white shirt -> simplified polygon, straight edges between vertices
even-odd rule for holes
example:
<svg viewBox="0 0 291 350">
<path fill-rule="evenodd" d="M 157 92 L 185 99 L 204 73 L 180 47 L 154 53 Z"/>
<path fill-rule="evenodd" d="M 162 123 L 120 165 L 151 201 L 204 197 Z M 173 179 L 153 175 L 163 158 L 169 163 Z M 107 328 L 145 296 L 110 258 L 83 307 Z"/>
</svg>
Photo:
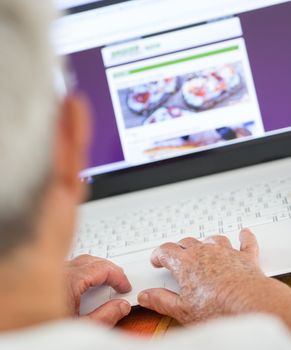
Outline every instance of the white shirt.
<svg viewBox="0 0 291 350">
<path fill-rule="evenodd" d="M 248 350 L 252 349 L 257 350 L 291 350 L 291 335 L 285 327 L 277 320 L 266 316 L 244 316 L 246 317 L 224 319 L 193 328 L 177 331 L 163 339 L 146 341 L 131 337 L 125 335 L 116 331 L 110 331 L 82 321 L 76 321 L 58 322 L 21 331 L 8 333 L 0 335 L 0 349 L 7 350 L 113 350 L 175 350 L 179 349 L 184 350 Z"/>
</svg>

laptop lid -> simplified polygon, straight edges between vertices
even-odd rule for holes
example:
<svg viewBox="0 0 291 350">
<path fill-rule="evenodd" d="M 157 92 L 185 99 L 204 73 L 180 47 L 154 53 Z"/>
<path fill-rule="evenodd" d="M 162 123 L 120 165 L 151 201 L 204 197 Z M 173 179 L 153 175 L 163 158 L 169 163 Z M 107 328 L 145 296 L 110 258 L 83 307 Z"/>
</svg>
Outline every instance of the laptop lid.
<svg viewBox="0 0 291 350">
<path fill-rule="evenodd" d="M 275 0 L 221 0 L 217 1 L 161 0 L 100 1 L 67 0 L 58 2 L 59 7 L 68 11 L 56 24 L 54 30 L 54 41 L 58 54 L 68 58 L 71 81 L 90 98 L 93 110 L 93 141 L 90 151 L 90 165 L 81 173 L 81 177 L 92 184 L 92 198 L 96 199 L 188 179 L 291 155 L 291 44 L 291 2 Z"/>
</svg>

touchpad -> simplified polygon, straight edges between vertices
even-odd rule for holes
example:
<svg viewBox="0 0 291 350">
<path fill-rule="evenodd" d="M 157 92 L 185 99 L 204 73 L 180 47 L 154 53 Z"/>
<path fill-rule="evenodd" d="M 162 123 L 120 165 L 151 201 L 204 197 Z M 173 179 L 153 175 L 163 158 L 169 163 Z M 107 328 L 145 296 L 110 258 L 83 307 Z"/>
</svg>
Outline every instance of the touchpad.
<svg viewBox="0 0 291 350">
<path fill-rule="evenodd" d="M 156 269 L 150 264 L 149 260 L 144 261 L 135 261 L 131 263 L 122 264 L 122 267 L 132 285 L 132 291 L 127 294 L 117 294 L 112 288 L 105 286 L 98 288 L 91 288 L 88 292 L 84 294 L 81 300 L 80 313 L 83 315 L 90 313 L 103 304 L 112 299 L 125 299 L 133 306 L 138 305 L 137 298 L 138 295 L 141 291 L 152 288 L 165 288 L 178 293 L 178 285 L 168 270 L 164 269 Z"/>
</svg>

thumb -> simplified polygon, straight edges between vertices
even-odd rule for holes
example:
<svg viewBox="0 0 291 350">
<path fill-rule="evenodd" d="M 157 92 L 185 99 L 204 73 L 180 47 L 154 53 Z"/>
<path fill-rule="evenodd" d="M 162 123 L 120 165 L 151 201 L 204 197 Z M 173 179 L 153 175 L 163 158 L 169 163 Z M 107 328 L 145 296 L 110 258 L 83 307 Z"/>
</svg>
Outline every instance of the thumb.
<svg viewBox="0 0 291 350">
<path fill-rule="evenodd" d="M 112 328 L 123 318 L 129 314 L 131 310 L 131 306 L 130 305 L 127 301 L 123 300 L 112 300 L 103 305 L 91 313 L 86 316 L 82 318 L 85 319 L 97 322 L 102 324 L 110 328 Z"/>
<path fill-rule="evenodd" d="M 179 296 L 175 293 L 166 289 L 150 289 L 140 293 L 138 297 L 138 301 L 141 306 L 157 312 L 160 314 L 168 316 L 175 318 L 178 311 L 177 307 L 179 300 Z"/>
<path fill-rule="evenodd" d="M 254 234 L 248 229 L 243 229 L 240 233 L 240 239 L 241 245 L 240 250 L 248 254 L 254 259 L 257 261 L 259 256 L 259 248 L 257 240 Z"/>
</svg>

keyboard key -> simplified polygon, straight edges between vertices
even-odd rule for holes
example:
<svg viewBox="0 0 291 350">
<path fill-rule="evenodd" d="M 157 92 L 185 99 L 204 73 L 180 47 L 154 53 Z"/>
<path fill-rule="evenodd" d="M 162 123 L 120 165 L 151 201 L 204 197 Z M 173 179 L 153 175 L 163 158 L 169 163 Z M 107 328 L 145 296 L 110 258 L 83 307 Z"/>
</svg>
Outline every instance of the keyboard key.
<svg viewBox="0 0 291 350">
<path fill-rule="evenodd" d="M 176 241 L 188 236 L 199 239 L 218 234 L 228 234 L 233 237 L 238 236 L 238 231 L 244 227 L 251 227 L 291 219 L 291 176 L 280 179 L 275 179 L 265 183 L 254 184 L 245 188 L 239 188 L 228 191 L 218 192 L 208 195 L 194 198 L 193 193 L 179 201 L 160 206 L 154 205 L 149 208 L 136 209 L 132 212 L 121 213 L 111 218 L 81 223 L 75 241 L 72 257 L 83 254 L 89 254 L 102 257 L 116 257 L 140 251 L 153 249 L 166 241 Z"/>
</svg>

